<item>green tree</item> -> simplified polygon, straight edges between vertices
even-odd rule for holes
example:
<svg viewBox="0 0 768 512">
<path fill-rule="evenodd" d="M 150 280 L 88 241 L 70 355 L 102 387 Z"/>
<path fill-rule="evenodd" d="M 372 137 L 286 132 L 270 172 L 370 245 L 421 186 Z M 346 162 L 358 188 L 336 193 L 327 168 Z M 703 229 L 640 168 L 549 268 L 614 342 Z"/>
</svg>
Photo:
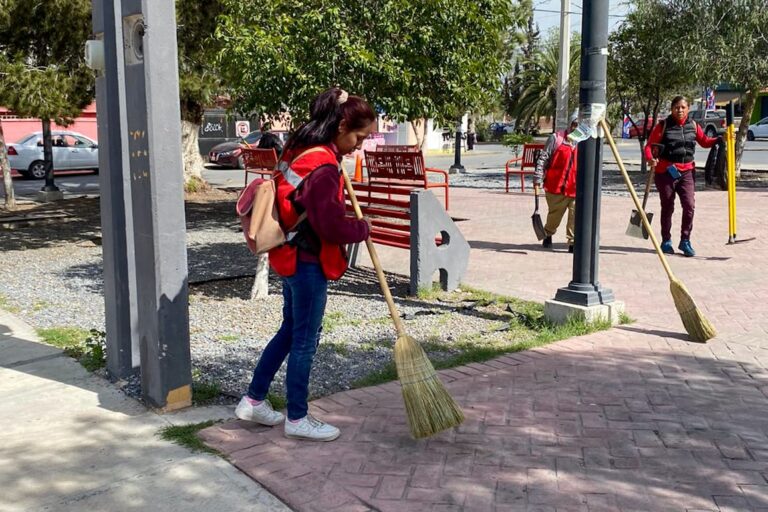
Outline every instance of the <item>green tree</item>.
<svg viewBox="0 0 768 512">
<path fill-rule="evenodd" d="M 177 36 L 179 68 L 180 105 L 182 129 L 182 146 L 185 184 L 189 185 L 190 181 L 202 181 L 203 161 L 199 151 L 199 131 L 205 108 L 214 103 L 216 96 L 224 91 L 216 65 L 216 58 L 220 49 L 219 40 L 214 37 L 218 17 L 223 11 L 223 3 L 219 0 L 176 0 Z"/>
<path fill-rule="evenodd" d="M 524 87 L 524 80 L 528 72 L 527 67 L 533 60 L 533 57 L 539 45 L 540 33 L 538 26 L 534 21 L 532 10 L 528 16 L 526 28 L 523 37 L 525 42 L 517 50 L 513 52 L 513 69 L 507 76 L 504 81 L 503 96 L 503 103 L 506 114 L 513 116 L 516 107 L 522 95 Z M 530 122 L 524 125 L 517 124 L 517 129 L 528 134 L 536 126 L 531 126 Z"/>
<path fill-rule="evenodd" d="M 549 33 L 547 37 L 531 56 L 523 62 L 523 71 L 520 77 L 522 89 L 516 103 L 512 104 L 510 114 L 516 118 L 516 125 L 525 127 L 536 126 L 541 117 L 551 119 L 555 116 L 557 105 L 558 66 L 560 53 L 558 34 L 554 31 Z M 569 78 L 570 87 L 569 94 L 569 111 L 575 109 L 578 104 L 578 78 L 580 66 L 580 36 L 574 33 L 571 39 Z"/>
<path fill-rule="evenodd" d="M 3 0 L 0 6 L 0 42 L 0 98 L 5 105 L 17 114 L 41 119 L 44 143 L 44 158 L 48 176 L 52 179 L 52 145 L 50 129 L 52 120 L 66 126 L 92 101 L 94 93 L 94 81 L 92 72 L 86 67 L 83 56 L 84 45 L 91 32 L 91 2 L 87 0 L 59 0 L 44 2 L 30 2 L 23 0 Z"/>
<path fill-rule="evenodd" d="M 373 2 L 366 0 L 313 0 L 297 3 L 284 0 L 262 3 L 223 0 L 227 11 L 220 19 L 218 37 L 222 45 L 219 61 L 225 81 L 232 86 L 238 109 L 276 116 L 289 112 L 295 118 L 303 118 L 313 97 L 328 86 L 339 85 L 354 93 L 363 95 L 391 117 L 414 122 L 429 117 L 442 121 L 454 120 L 468 110 L 479 109 L 498 98 L 500 77 L 508 64 L 508 48 L 516 33 L 520 4 L 511 0 L 483 0 L 468 3 L 455 0 L 414 2 L 406 0 L 384 0 Z"/>
<path fill-rule="evenodd" d="M 737 87 L 745 92 L 742 108 L 742 121 L 738 131 L 736 143 L 736 165 L 739 172 L 748 127 L 760 89 L 768 87 L 768 3 L 764 0 L 733 0 L 726 2 L 711 0 L 672 0 L 668 2 L 670 8 L 676 10 L 686 27 L 696 26 L 698 30 L 685 32 L 682 44 L 683 50 L 693 65 L 695 77 L 703 84 L 727 83 Z"/>
<path fill-rule="evenodd" d="M 676 44 L 667 44 L 681 36 L 679 26 L 689 26 L 682 23 L 679 12 L 661 2 L 654 0 L 637 0 L 635 8 L 609 37 L 608 92 L 610 101 L 621 105 L 622 112 L 629 117 L 631 123 L 637 129 L 638 114 L 643 113 L 642 127 L 639 131 L 638 139 L 641 149 L 645 146 L 646 134 L 649 134 L 658 121 L 658 114 L 665 101 L 675 95 L 683 93 L 696 83 L 691 71 L 692 63 L 683 59 Z M 644 153 L 642 153 L 642 172 L 646 171 Z"/>
</svg>

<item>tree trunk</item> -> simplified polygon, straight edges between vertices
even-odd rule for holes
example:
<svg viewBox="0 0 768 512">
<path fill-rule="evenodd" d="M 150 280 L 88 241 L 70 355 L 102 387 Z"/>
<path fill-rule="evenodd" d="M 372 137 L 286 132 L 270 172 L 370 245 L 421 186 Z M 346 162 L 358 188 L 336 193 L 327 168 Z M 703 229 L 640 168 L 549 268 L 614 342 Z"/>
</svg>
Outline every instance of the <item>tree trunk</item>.
<svg viewBox="0 0 768 512">
<path fill-rule="evenodd" d="M 204 167 L 204 162 L 199 151 L 199 125 L 182 119 L 182 150 L 184 173 L 184 180 L 185 186 L 189 185 L 192 181 L 204 182 L 202 175 Z"/>
<path fill-rule="evenodd" d="M 5 208 L 9 210 L 13 210 L 16 208 L 16 204 L 10 168 L 7 156 L 7 147 L 5 143 L 2 121 L 0 121 L 0 171 L 2 171 L 5 194 Z"/>
<path fill-rule="evenodd" d="M 410 122 L 414 131 L 417 141 L 417 145 L 421 150 L 425 141 L 426 124 L 426 119 L 422 118 L 411 120 Z"/>
<path fill-rule="evenodd" d="M 268 254 L 263 254 L 258 256 L 258 260 L 255 277 L 251 292 L 251 299 L 263 299 L 268 297 L 268 285 L 269 269 Z"/>
<path fill-rule="evenodd" d="M 54 177 L 54 168 L 52 142 L 51 123 L 50 119 L 42 119 L 42 130 L 43 146 L 44 162 L 46 171 L 45 180 L 44 191 L 55 191 L 59 189 L 55 186 Z"/>
<path fill-rule="evenodd" d="M 741 161 L 751 116 L 757 99 L 759 88 L 755 87 L 751 87 L 746 94 L 745 100 L 743 105 L 742 114 L 742 118 L 736 137 L 735 157 L 736 175 L 736 179 L 740 178 Z"/>
</svg>

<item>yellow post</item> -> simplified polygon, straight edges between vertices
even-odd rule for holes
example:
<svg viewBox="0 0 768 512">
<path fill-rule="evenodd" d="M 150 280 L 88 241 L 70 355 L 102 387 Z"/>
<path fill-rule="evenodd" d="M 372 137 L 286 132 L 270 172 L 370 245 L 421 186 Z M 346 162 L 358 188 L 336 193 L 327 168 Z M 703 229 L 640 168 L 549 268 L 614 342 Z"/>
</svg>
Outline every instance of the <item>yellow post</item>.
<svg viewBox="0 0 768 512">
<path fill-rule="evenodd" d="M 726 144 L 727 170 L 729 221 L 729 233 L 728 244 L 736 243 L 736 178 L 735 174 L 736 170 L 735 159 L 735 128 L 733 120 L 733 102 L 728 104 L 727 115 Z"/>
</svg>

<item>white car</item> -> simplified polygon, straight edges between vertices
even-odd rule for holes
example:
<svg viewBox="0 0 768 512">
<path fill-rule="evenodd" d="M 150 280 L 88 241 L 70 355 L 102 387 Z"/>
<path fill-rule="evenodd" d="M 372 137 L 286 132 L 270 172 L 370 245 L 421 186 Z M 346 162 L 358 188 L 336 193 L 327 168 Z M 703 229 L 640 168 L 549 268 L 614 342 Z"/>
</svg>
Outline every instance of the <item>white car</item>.
<svg viewBox="0 0 768 512">
<path fill-rule="evenodd" d="M 753 124 L 748 127 L 747 138 L 750 142 L 758 138 L 768 138 L 768 117 L 766 117 L 761 120 L 754 124 Z"/>
<path fill-rule="evenodd" d="M 98 143 L 79 133 L 67 131 L 52 131 L 52 141 L 53 165 L 55 171 L 68 170 L 92 170 L 98 173 L 99 162 L 98 155 Z M 41 179 L 45 178 L 42 132 L 36 132 L 23 137 L 19 142 L 10 144 L 7 148 L 10 167 L 28 179 Z"/>
</svg>

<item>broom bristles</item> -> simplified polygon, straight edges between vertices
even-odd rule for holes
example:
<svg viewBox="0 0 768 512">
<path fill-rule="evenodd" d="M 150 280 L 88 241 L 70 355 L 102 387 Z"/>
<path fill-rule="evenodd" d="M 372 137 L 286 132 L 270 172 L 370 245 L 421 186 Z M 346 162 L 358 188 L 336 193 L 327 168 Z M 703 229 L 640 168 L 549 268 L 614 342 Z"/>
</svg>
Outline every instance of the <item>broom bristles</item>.
<svg viewBox="0 0 768 512">
<path fill-rule="evenodd" d="M 444 387 L 422 347 L 412 338 L 408 336 L 402 336 L 396 340 L 394 354 L 397 371 L 400 382 L 408 420 L 413 437 L 418 439 L 431 436 L 439 432 L 459 425 L 464 419 L 463 412 Z"/>
<path fill-rule="evenodd" d="M 715 328 L 703 314 L 696 305 L 693 299 L 683 283 L 676 279 L 670 279 L 670 289 L 676 308 L 678 311 L 685 329 L 691 338 L 695 341 L 703 343 L 717 335 Z"/>
</svg>

